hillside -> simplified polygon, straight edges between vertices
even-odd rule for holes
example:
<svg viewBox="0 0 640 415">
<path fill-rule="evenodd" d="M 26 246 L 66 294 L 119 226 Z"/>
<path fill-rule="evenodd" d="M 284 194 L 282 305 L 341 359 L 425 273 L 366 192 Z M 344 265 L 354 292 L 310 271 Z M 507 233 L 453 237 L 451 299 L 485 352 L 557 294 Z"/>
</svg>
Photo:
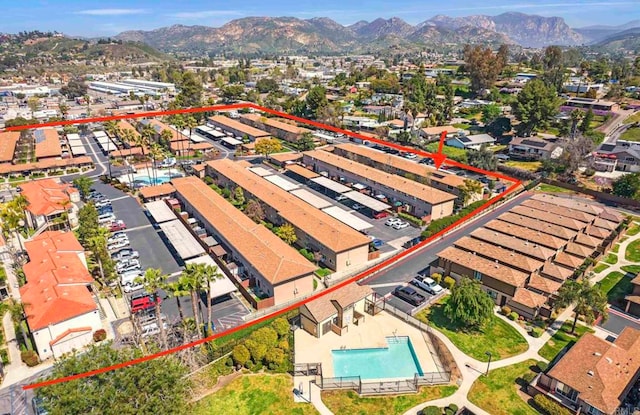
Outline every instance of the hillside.
<svg viewBox="0 0 640 415">
<path fill-rule="evenodd" d="M 594 46 L 602 49 L 615 50 L 621 50 L 630 51 L 636 53 L 640 53 L 640 27 L 636 27 L 613 35 L 599 42 Z"/>
</svg>

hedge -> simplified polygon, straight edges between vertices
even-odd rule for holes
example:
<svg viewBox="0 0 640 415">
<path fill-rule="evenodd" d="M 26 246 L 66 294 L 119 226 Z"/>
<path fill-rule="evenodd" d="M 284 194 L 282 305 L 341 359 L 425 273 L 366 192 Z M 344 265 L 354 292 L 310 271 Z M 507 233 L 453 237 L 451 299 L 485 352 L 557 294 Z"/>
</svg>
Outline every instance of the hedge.
<svg viewBox="0 0 640 415">
<path fill-rule="evenodd" d="M 504 316 L 508 316 L 511 312 L 511 308 L 505 305 L 506 306 L 502 306 L 501 311 L 501 312 Z"/>
<path fill-rule="evenodd" d="M 515 321 L 519 319 L 519 316 L 517 312 L 512 312 L 507 316 L 510 320 Z"/>
<path fill-rule="evenodd" d="M 442 410 L 439 407 L 435 406 L 427 406 L 429 407 L 425 407 L 422 411 L 422 415 L 440 415 L 442 414 Z"/>
<path fill-rule="evenodd" d="M 446 277 L 445 277 L 443 282 L 445 286 L 447 289 L 451 290 L 455 284 L 455 279 L 449 276 L 448 276 Z"/>
<path fill-rule="evenodd" d="M 21 351 L 21 359 L 27 366 L 31 367 L 36 366 L 39 362 L 39 358 L 36 352 L 31 350 Z"/>
<path fill-rule="evenodd" d="M 419 227 L 425 226 L 424 225 L 424 221 L 412 215 L 403 212 L 399 212 L 398 215 L 401 218 Z"/>
<path fill-rule="evenodd" d="M 475 202 L 462 209 L 455 215 L 450 216 L 442 218 L 432 221 L 422 233 L 421 235 L 423 238 L 427 238 L 437 233 L 451 225 L 460 219 L 464 217 L 487 202 L 483 200 Z"/>
<path fill-rule="evenodd" d="M 543 335 L 543 331 L 542 329 L 538 327 L 534 327 L 531 331 L 530 333 L 532 337 L 537 338 L 541 337 L 542 333 Z"/>
<path fill-rule="evenodd" d="M 573 413 L 565 408 L 560 405 L 560 404 L 553 401 L 549 398 L 542 394 L 539 394 L 534 397 L 534 403 L 543 414 L 550 415 L 570 415 Z"/>
</svg>

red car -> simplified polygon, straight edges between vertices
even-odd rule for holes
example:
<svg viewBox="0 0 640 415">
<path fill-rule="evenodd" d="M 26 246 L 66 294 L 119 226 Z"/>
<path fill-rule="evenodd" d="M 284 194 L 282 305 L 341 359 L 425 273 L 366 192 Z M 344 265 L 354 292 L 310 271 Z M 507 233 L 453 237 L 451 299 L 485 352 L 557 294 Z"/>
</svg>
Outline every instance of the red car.
<svg viewBox="0 0 640 415">
<path fill-rule="evenodd" d="M 131 308 L 131 312 L 134 313 L 152 308 L 156 306 L 156 300 L 160 305 L 161 301 L 161 298 L 155 294 L 143 294 L 132 297 L 130 302 Z"/>
<path fill-rule="evenodd" d="M 125 223 L 121 220 L 117 220 L 117 221 L 111 223 L 109 230 L 111 232 L 115 232 L 124 230 L 127 228 Z"/>
<path fill-rule="evenodd" d="M 376 219 L 380 219 L 388 217 L 390 215 L 387 212 L 383 211 L 373 214 L 375 215 L 372 216 Z"/>
</svg>

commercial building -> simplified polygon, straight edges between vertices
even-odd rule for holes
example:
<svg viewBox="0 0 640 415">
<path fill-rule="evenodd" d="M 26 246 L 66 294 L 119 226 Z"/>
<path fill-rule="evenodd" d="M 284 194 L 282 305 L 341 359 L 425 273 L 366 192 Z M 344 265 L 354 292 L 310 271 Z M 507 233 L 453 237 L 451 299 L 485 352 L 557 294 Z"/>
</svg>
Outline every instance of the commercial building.
<svg viewBox="0 0 640 415">
<path fill-rule="evenodd" d="M 266 219 L 275 225 L 290 224 L 295 228 L 297 239 L 296 244 L 313 252 L 319 253 L 323 264 L 332 269 L 338 271 L 357 267 L 367 262 L 370 242 L 369 238 L 285 190 L 254 173 L 241 164 L 226 159 L 211 161 L 207 163 L 207 174 L 215 179 L 221 187 L 227 187 L 232 191 L 238 186 L 243 189 L 246 197 L 260 201 L 266 214 Z"/>
<path fill-rule="evenodd" d="M 261 224 L 257 224 L 206 185 L 203 181 L 195 177 L 173 178 L 172 183 L 176 190 L 176 194 L 183 206 L 185 211 L 204 224 L 206 231 L 220 242 L 230 259 L 238 265 L 238 277 L 249 282 L 250 286 L 262 297 L 272 298 L 275 305 L 281 304 L 313 292 L 313 273 L 316 267 L 308 261 L 303 256 Z"/>
<path fill-rule="evenodd" d="M 233 119 L 220 115 L 215 115 L 217 116 L 209 117 L 208 122 L 209 125 L 234 135 L 238 140 L 242 140 L 244 136 L 247 136 L 250 141 L 255 141 L 261 138 L 269 138 L 271 134 L 265 131 L 245 124 Z"/>
<path fill-rule="evenodd" d="M 250 114 L 244 114 L 240 117 L 240 121 L 251 126 L 265 131 L 278 138 L 289 142 L 296 143 L 304 133 L 312 133 L 308 129 L 287 123 L 274 118 L 268 118 L 263 115 L 255 113 Z"/>
<path fill-rule="evenodd" d="M 94 281 L 87 269 L 84 251 L 72 232 L 49 231 L 44 232 L 25 244 L 29 260 L 23 268 L 27 283 L 19 289 L 24 306 L 27 322 L 36 346 L 37 351 L 41 359 L 52 357 L 59 358 L 63 355 L 93 343 L 92 332 L 102 328 L 97 302 L 92 293 L 92 285 Z"/>
<path fill-rule="evenodd" d="M 393 174 L 388 173 L 328 152 L 320 150 L 304 152 L 303 161 L 307 166 L 311 166 L 314 171 L 342 181 L 359 184 L 364 188 L 369 188 L 377 194 L 382 194 L 392 205 L 428 222 L 434 220 L 451 215 L 453 211 L 455 195 L 447 193 L 424 184 Z"/>
<path fill-rule="evenodd" d="M 77 217 L 78 207 L 73 203 L 78 203 L 80 200 L 79 192 L 70 184 L 63 184 L 54 179 L 43 179 L 25 182 L 21 185 L 22 193 L 28 203 L 26 210 L 26 225 L 35 230 L 45 227 L 52 227 L 64 225 L 61 221 L 68 220 L 72 227 L 77 225 L 78 218 Z M 63 219 L 66 213 L 67 219 Z"/>
</svg>

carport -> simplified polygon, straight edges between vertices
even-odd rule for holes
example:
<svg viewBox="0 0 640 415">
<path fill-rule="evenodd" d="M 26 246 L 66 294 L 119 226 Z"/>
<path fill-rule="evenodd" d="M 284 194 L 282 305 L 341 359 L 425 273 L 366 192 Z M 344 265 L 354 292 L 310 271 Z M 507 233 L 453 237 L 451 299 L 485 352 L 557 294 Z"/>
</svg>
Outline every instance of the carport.
<svg viewBox="0 0 640 415">
<path fill-rule="evenodd" d="M 163 199 L 158 201 L 155 201 L 146 203 L 145 207 L 155 222 L 159 224 L 170 221 L 176 219 L 176 215 Z"/>
<path fill-rule="evenodd" d="M 249 170 L 255 174 L 261 177 L 269 176 L 275 174 L 271 171 L 265 168 L 260 166 L 255 166 L 257 167 L 252 167 L 247 170 Z"/>
<path fill-rule="evenodd" d="M 352 191 L 343 194 L 348 198 L 370 209 L 375 212 L 379 212 L 391 208 L 391 206 L 376 199 L 356 191 Z"/>
<path fill-rule="evenodd" d="M 175 219 L 171 221 L 162 223 L 161 222 L 160 227 L 163 232 L 180 257 L 180 258 L 184 260 L 205 254 L 205 250 L 180 220 Z"/>
<path fill-rule="evenodd" d="M 310 179 L 310 181 L 324 188 L 326 193 L 326 189 L 338 194 L 346 193 L 352 190 L 348 187 L 339 183 L 328 178 L 323 176 L 320 176 Z"/>
<path fill-rule="evenodd" d="M 210 282 L 210 294 L 212 299 L 226 295 L 236 291 L 237 289 L 231 280 L 225 275 L 221 271 L 222 278 L 217 279 L 214 281 Z M 213 259 L 208 255 L 204 255 L 185 261 L 185 264 L 202 264 L 209 265 L 218 267 Z"/>
<path fill-rule="evenodd" d="M 324 212 L 343 223 L 360 232 L 364 231 L 373 227 L 373 225 L 361 219 L 342 209 L 337 206 L 333 206 L 322 210 Z"/>
<path fill-rule="evenodd" d="M 290 192 L 290 193 L 318 209 L 323 209 L 332 206 L 332 203 L 320 197 L 305 189 L 298 189 Z"/>
<path fill-rule="evenodd" d="M 284 190 L 288 192 L 299 188 L 300 185 L 289 180 L 281 176 L 277 175 L 271 175 L 267 176 L 262 177 L 268 181 L 274 184 Z"/>
</svg>

